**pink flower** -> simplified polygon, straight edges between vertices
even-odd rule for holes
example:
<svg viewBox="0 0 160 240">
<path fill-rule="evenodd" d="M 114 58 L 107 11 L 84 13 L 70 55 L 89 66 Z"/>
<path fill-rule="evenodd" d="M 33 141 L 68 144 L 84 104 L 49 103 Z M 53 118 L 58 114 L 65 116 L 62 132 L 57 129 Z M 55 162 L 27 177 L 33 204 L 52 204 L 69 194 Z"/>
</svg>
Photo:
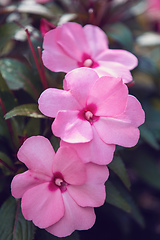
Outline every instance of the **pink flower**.
<svg viewBox="0 0 160 240">
<path fill-rule="evenodd" d="M 50 30 L 55 28 L 55 25 L 54 25 L 50 22 L 43 18 L 41 18 L 40 26 L 40 30 L 43 37 L 49 30 L 50 32 Z"/>
<path fill-rule="evenodd" d="M 22 198 L 22 213 L 27 220 L 32 220 L 35 225 L 41 228 L 45 228 L 49 232 L 57 236 L 62 237 L 69 235 L 76 229 L 81 230 L 87 229 L 93 226 L 95 219 L 94 207 L 97 207 L 103 204 L 106 196 L 104 183 L 107 179 L 109 174 L 107 166 L 100 166 L 92 163 L 84 164 L 73 149 L 68 147 L 60 147 L 55 155 L 55 153 L 52 146 L 49 141 L 49 140 L 41 136 L 33 136 L 26 140 L 19 150 L 18 155 L 19 160 L 25 164 L 29 170 L 21 174 L 15 176 L 11 184 L 12 195 L 16 198 Z"/>
<path fill-rule="evenodd" d="M 93 69 L 85 68 L 78 68 L 66 74 L 64 81 L 64 90 L 51 88 L 44 91 L 39 98 L 39 109 L 44 114 L 55 119 L 52 125 L 52 130 L 55 135 L 59 137 L 65 142 L 72 143 L 72 147 L 75 147 L 85 162 L 91 161 L 100 164 L 108 164 L 112 159 L 116 144 L 127 147 L 131 147 L 135 145 L 139 138 L 139 131 L 138 127 L 144 122 L 144 113 L 140 104 L 136 98 L 128 94 L 128 89 L 121 79 L 107 76 L 99 78 L 97 74 Z"/>
<path fill-rule="evenodd" d="M 121 77 L 125 83 L 130 82 L 132 78 L 130 71 L 137 66 L 137 58 L 131 53 L 125 50 L 111 49 L 108 48 L 108 39 L 106 35 L 99 27 L 91 25 L 87 25 L 83 27 L 77 23 L 67 22 L 53 30 L 47 32 L 44 37 L 44 41 L 43 46 L 44 50 L 42 56 L 43 62 L 46 67 L 51 70 L 57 72 L 61 71 L 66 73 L 76 68 L 82 67 L 86 67 L 93 68 L 97 72 L 99 76 L 108 75 L 108 76 Z"/>
</svg>

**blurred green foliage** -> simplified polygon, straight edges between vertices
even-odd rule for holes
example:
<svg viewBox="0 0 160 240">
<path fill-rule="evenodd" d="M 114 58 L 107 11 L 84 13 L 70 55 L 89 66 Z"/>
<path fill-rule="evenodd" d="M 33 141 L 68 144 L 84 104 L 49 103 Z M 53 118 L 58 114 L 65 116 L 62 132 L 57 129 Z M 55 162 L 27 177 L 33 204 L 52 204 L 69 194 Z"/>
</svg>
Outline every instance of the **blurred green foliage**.
<svg viewBox="0 0 160 240">
<path fill-rule="evenodd" d="M 56 151 L 59 145 L 59 139 L 52 135 L 50 128 L 52 120 L 42 115 L 39 111 L 37 105 L 37 100 L 44 89 L 44 86 L 36 66 L 27 38 L 25 30 L 27 28 L 40 66 L 40 58 L 37 48 L 42 45 L 43 38 L 40 32 L 40 19 L 44 18 L 56 25 L 66 21 L 76 21 L 83 25 L 88 23 L 97 25 L 105 31 L 109 39 L 110 48 L 122 48 L 130 51 L 138 57 L 139 63 L 138 67 L 132 71 L 134 84 L 128 85 L 130 93 L 139 99 L 146 114 L 145 124 L 140 127 L 141 136 L 139 142 L 134 148 L 128 149 L 117 147 L 113 161 L 109 164 L 110 176 L 106 184 L 107 197 L 104 206 L 96 209 L 97 221 L 94 227 L 87 231 L 75 232 L 65 240 L 105 239 L 109 240 L 122 239 L 159 239 L 160 235 L 160 39 L 160 33 L 156 27 L 156 22 L 151 21 L 147 14 L 146 0 L 127 1 L 103 0 L 88 1 L 56 0 L 43 4 L 38 4 L 33 0 L 30 8 L 22 1 L 12 1 L 9 6 L 0 6 L 0 205 L 0 240 L 50 240 L 58 239 L 44 230 L 36 229 L 34 225 L 23 218 L 20 208 L 20 202 L 10 196 L 10 183 L 15 174 L 25 171 L 25 166 L 17 160 L 16 154 L 20 146 L 27 137 L 40 134 L 50 139 Z M 48 87 L 54 87 L 61 88 L 64 74 L 60 73 L 54 73 L 45 68 L 45 73 Z"/>
</svg>

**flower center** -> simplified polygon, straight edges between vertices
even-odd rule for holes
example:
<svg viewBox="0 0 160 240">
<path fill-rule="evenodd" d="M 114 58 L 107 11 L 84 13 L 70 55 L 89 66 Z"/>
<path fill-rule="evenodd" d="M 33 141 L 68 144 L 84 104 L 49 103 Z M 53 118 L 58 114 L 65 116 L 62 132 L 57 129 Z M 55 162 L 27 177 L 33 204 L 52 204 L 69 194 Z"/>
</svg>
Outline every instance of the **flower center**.
<svg viewBox="0 0 160 240">
<path fill-rule="evenodd" d="M 50 191 L 53 191 L 57 189 L 57 186 L 61 191 L 62 192 L 63 192 L 67 190 L 67 185 L 69 185 L 65 182 L 61 173 L 58 172 L 54 174 L 52 179 L 49 184 L 49 186 L 48 186 Z"/>
<path fill-rule="evenodd" d="M 87 121 L 92 122 L 93 118 L 93 113 L 90 111 L 86 111 L 84 114 L 85 117 Z"/>
<path fill-rule="evenodd" d="M 86 59 L 83 64 L 85 68 L 86 67 L 91 67 L 93 65 L 93 61 L 90 59 Z"/>
<path fill-rule="evenodd" d="M 55 180 L 55 185 L 59 186 L 58 187 L 62 186 L 62 185 L 64 182 L 62 179 L 58 178 L 56 179 Z"/>
</svg>

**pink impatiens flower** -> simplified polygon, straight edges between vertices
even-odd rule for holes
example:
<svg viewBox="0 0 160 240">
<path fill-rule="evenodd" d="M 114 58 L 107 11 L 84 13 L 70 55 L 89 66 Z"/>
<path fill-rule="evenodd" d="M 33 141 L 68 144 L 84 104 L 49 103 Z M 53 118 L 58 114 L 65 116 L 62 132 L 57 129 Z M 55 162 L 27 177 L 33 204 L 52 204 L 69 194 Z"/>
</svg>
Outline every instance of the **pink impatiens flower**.
<svg viewBox="0 0 160 240">
<path fill-rule="evenodd" d="M 127 147 L 131 147 L 135 145 L 139 138 L 139 131 L 138 126 L 144 123 L 144 112 L 138 100 L 134 97 L 128 94 L 128 89 L 121 79 L 108 76 L 99 77 L 93 69 L 85 68 L 81 68 L 73 70 L 66 75 L 64 81 L 64 90 L 51 88 L 44 91 L 39 98 L 39 109 L 44 114 L 55 119 L 52 125 L 52 129 L 53 133 L 67 143 L 72 143 L 72 145 L 83 159 L 86 162 L 92 161 L 98 164 L 108 164 L 112 159 L 116 144 Z M 61 145 L 66 144 L 62 142 Z"/>
<path fill-rule="evenodd" d="M 92 163 L 84 164 L 80 159 L 76 152 L 72 148 L 66 147 L 60 147 L 55 155 L 55 153 L 52 146 L 49 141 L 49 140 L 41 136 L 33 136 L 26 140 L 19 150 L 18 155 L 19 160 L 25 164 L 29 170 L 21 174 L 15 176 L 11 184 L 12 195 L 16 198 L 22 198 L 22 212 L 26 220 L 32 220 L 35 225 L 41 228 L 45 228 L 49 232 L 57 236 L 62 237 L 69 235 L 75 230 L 84 230 L 92 227 L 95 221 L 95 215 L 93 207 L 97 207 L 103 204 L 106 196 L 104 183 L 107 179 L 109 174 L 107 166 L 100 166 Z"/>
<path fill-rule="evenodd" d="M 107 75 L 117 77 L 121 77 L 125 83 L 131 82 L 132 78 L 130 71 L 137 66 L 137 58 L 131 53 L 125 50 L 111 49 L 108 48 L 108 39 L 106 35 L 99 27 L 91 25 L 87 25 L 83 27 L 80 24 L 71 22 L 68 22 L 46 33 L 44 37 L 44 41 L 43 46 L 44 50 L 42 56 L 43 62 L 46 67 L 51 70 L 57 72 L 61 71 L 66 73 L 76 68 L 82 67 L 86 67 L 93 68 L 97 72 L 99 76 Z"/>
</svg>

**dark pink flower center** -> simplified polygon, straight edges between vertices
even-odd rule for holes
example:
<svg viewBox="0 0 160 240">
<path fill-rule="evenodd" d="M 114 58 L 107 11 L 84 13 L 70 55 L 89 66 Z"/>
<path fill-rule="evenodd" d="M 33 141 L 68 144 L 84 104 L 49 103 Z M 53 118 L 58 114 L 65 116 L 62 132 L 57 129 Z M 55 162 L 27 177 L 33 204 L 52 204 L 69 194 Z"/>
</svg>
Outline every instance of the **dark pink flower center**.
<svg viewBox="0 0 160 240">
<path fill-rule="evenodd" d="M 67 185 L 69 185 L 65 182 L 63 177 L 61 173 L 59 172 L 55 172 L 57 173 L 54 173 L 52 180 L 50 182 L 48 187 L 50 191 L 54 191 L 58 188 L 62 191 L 60 192 L 65 192 L 67 189 Z"/>
<path fill-rule="evenodd" d="M 79 112 L 78 117 L 83 120 L 86 120 L 92 124 L 99 119 L 99 116 L 96 116 L 95 114 L 97 110 L 97 108 L 95 104 L 91 104 L 87 106 Z"/>
<path fill-rule="evenodd" d="M 79 62 L 78 63 L 79 68 L 80 67 L 84 67 L 95 68 L 99 66 L 99 64 L 92 59 L 91 56 L 87 55 L 89 54 L 84 53 L 82 56 L 82 60 Z"/>
</svg>

